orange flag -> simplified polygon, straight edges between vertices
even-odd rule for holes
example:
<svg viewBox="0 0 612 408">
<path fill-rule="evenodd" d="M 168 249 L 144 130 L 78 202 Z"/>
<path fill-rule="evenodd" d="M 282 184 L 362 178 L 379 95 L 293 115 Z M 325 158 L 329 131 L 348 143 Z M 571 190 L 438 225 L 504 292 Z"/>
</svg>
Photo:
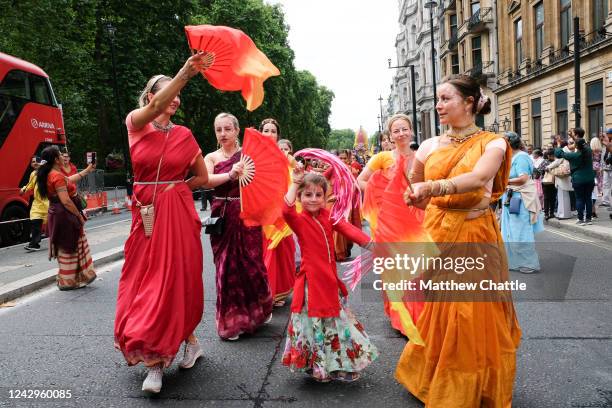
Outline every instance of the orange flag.
<svg viewBox="0 0 612 408">
<path fill-rule="evenodd" d="M 230 27 L 206 25 L 186 26 L 185 31 L 191 52 L 203 51 L 210 54 L 214 60 L 211 66 L 202 73 L 213 87 L 225 91 L 240 91 L 247 104 L 247 110 L 252 111 L 256 109 L 262 104 L 264 96 L 263 82 L 271 76 L 280 76 L 280 71 L 270 61 L 264 53 L 259 50 L 251 39 L 244 32 Z"/>
</svg>

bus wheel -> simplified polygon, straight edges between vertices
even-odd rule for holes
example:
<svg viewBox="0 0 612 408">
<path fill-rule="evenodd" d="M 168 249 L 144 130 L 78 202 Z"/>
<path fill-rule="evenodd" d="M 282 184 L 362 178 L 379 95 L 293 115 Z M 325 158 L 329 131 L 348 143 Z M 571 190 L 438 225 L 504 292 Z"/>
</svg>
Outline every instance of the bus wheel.
<svg viewBox="0 0 612 408">
<path fill-rule="evenodd" d="M 27 209 L 18 205 L 9 205 L 4 211 L 2 215 L 2 222 L 7 221 L 24 220 L 10 223 L 6 223 L 0 224 L 0 239 L 2 246 L 7 246 L 29 241 L 30 229 L 29 215 Z"/>
</svg>

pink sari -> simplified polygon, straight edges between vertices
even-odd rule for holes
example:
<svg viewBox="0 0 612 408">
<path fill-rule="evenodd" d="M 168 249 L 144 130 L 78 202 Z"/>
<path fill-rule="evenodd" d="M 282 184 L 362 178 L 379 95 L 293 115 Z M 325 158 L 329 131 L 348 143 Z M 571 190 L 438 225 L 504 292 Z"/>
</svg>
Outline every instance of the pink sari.
<svg viewBox="0 0 612 408">
<path fill-rule="evenodd" d="M 162 362 L 166 368 L 171 364 L 182 342 L 186 340 L 200 322 L 203 312 L 203 256 L 200 238 L 201 222 L 196 212 L 190 188 L 182 181 L 167 190 L 169 184 L 158 184 L 155 202 L 155 219 L 153 232 L 150 238 L 145 237 L 142 220 L 137 206 L 133 206 L 131 231 L 125 245 L 125 260 L 119 284 L 114 335 L 116 347 L 120 348 L 129 366 L 143 362 L 147 367 Z M 134 179 L 138 182 L 154 182 L 166 135 L 149 124 L 137 132 L 132 128 L 130 113 L 126 120 L 130 142 L 130 151 L 134 169 Z M 160 181 L 183 180 L 192 164 L 202 152 L 189 129 L 176 125 L 169 133 L 159 176 Z M 155 185 L 134 185 L 134 193 L 138 200 L 145 205 L 151 203 Z"/>
</svg>

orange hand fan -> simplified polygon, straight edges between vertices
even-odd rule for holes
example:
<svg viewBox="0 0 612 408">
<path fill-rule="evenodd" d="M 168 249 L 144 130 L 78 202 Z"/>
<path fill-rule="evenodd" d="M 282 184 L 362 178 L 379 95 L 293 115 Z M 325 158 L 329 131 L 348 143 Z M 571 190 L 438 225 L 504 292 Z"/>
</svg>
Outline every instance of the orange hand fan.
<svg viewBox="0 0 612 408">
<path fill-rule="evenodd" d="M 189 46 L 192 52 L 202 51 L 207 53 L 212 60 L 212 64 L 202 73 L 213 87 L 225 91 L 234 91 L 241 90 L 249 111 L 254 110 L 262 104 L 264 95 L 263 82 L 271 76 L 277 76 L 281 73 L 256 46 L 252 40 L 242 31 L 233 28 L 222 26 L 200 25 L 198 26 L 186 26 L 185 30 Z"/>
<path fill-rule="evenodd" d="M 246 128 L 244 142 L 240 161 L 244 164 L 244 169 L 239 179 L 241 199 L 241 211 L 240 216 L 246 226 L 256 226 L 274 224 L 282 215 L 282 206 L 289 182 L 289 174 L 287 170 L 289 163 L 285 155 L 277 146 L 274 140 L 251 128 Z"/>
</svg>

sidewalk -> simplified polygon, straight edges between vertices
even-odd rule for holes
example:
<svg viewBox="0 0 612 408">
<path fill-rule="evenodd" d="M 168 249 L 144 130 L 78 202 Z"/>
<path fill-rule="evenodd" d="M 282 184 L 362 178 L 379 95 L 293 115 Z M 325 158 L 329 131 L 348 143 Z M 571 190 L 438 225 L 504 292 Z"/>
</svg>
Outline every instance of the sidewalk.
<svg viewBox="0 0 612 408">
<path fill-rule="evenodd" d="M 56 260 L 48 261 L 48 239 L 44 239 L 41 243 L 41 251 L 35 252 L 27 252 L 23 249 L 26 243 L 0 249 L 0 305 L 30 293 L 55 282 L 58 268 Z M 131 224 L 131 218 L 127 218 L 117 221 L 108 218 L 109 224 L 86 227 L 86 233 L 95 268 L 100 268 L 104 265 L 122 259 L 124 255 L 123 250 L 125 241 L 128 236 Z M 209 215 L 210 211 L 200 212 L 200 202 L 195 202 L 197 212 L 202 220 Z"/>
<path fill-rule="evenodd" d="M 544 222 L 547 228 L 555 228 L 567 231 L 573 233 L 578 233 L 606 242 L 612 242 L 612 220 L 609 216 L 612 212 L 609 212 L 607 207 L 599 207 L 597 213 L 599 217 L 593 219 L 593 225 L 588 225 L 582 226 L 576 225 L 577 219 L 573 218 L 561 220 L 554 218 Z"/>
</svg>

